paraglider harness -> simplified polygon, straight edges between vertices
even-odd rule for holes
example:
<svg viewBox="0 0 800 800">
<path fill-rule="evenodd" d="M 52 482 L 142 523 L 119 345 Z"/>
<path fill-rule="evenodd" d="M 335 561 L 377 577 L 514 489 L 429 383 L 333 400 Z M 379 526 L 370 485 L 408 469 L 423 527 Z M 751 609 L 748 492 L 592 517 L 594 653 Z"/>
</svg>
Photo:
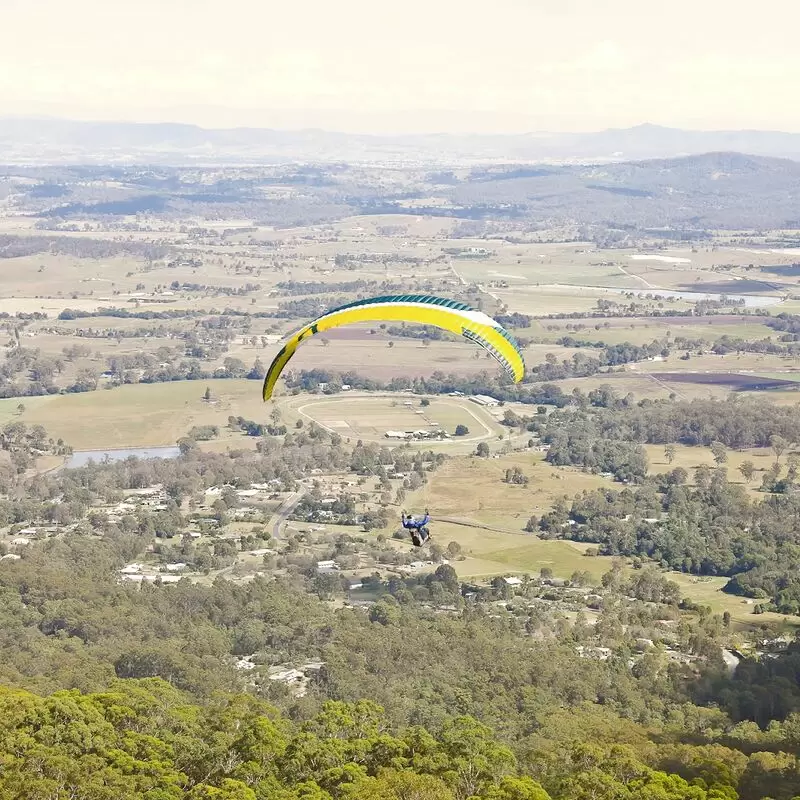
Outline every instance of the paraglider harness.
<svg viewBox="0 0 800 800">
<path fill-rule="evenodd" d="M 416 520 L 410 515 L 402 514 L 402 524 L 404 528 L 411 531 L 411 538 L 414 546 L 419 547 L 426 543 L 430 537 L 430 532 L 427 526 L 429 519 L 429 514 L 426 508 L 425 517 L 421 520 Z"/>
</svg>

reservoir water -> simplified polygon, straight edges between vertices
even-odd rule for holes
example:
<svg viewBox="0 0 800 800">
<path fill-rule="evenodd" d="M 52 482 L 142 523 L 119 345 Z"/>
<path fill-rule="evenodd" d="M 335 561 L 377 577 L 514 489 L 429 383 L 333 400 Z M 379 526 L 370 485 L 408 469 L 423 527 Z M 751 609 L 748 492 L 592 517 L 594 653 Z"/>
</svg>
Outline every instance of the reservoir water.
<svg viewBox="0 0 800 800">
<path fill-rule="evenodd" d="M 638 288 L 634 289 L 626 288 L 592 286 L 565 284 L 549 284 L 550 287 L 593 292 L 621 294 L 632 293 L 637 296 L 649 294 L 693 301 L 710 300 L 720 301 L 723 295 L 719 293 L 708 293 L 692 291 L 681 291 L 650 288 Z M 745 294 L 727 293 L 723 296 L 732 301 L 742 301 L 746 308 L 761 308 L 776 305 L 784 301 L 780 296 L 766 296 Z"/>
<path fill-rule="evenodd" d="M 178 446 L 157 446 L 145 448 L 128 448 L 101 450 L 74 451 L 66 462 L 65 468 L 76 468 L 85 466 L 91 461 L 98 463 L 105 461 L 117 461 L 124 460 L 132 456 L 142 459 L 165 458 L 176 458 L 180 453 Z"/>
</svg>

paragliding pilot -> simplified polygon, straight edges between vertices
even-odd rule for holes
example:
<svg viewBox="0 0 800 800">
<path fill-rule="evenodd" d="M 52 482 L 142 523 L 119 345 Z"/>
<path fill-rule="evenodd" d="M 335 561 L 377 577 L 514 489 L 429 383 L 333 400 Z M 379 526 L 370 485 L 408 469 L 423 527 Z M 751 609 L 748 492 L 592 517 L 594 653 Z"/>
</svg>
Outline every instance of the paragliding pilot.
<svg viewBox="0 0 800 800">
<path fill-rule="evenodd" d="M 420 520 L 415 520 L 413 516 L 404 512 L 401 514 L 402 524 L 404 528 L 411 531 L 411 538 L 414 546 L 419 547 L 426 543 L 430 536 L 430 532 L 427 526 L 429 519 L 429 514 L 426 508 L 424 518 Z"/>
</svg>

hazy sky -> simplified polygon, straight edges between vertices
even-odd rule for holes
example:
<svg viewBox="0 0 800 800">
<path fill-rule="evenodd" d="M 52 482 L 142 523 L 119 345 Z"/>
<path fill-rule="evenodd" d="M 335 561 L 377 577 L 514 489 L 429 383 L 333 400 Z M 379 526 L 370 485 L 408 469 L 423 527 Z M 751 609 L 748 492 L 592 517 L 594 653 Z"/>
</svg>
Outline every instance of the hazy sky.
<svg viewBox="0 0 800 800">
<path fill-rule="evenodd" d="M 796 46 L 800 17 L 799 0 L 673 0 L 668 3 L 649 0 L 404 0 L 388 4 L 377 0 L 143 0 L 0 0 L 0 114 L 69 116 L 77 118 L 191 122 L 207 126 L 321 127 L 363 132 L 585 130 L 649 123 L 701 128 L 764 128 L 800 131 L 800 47 Z"/>
</svg>

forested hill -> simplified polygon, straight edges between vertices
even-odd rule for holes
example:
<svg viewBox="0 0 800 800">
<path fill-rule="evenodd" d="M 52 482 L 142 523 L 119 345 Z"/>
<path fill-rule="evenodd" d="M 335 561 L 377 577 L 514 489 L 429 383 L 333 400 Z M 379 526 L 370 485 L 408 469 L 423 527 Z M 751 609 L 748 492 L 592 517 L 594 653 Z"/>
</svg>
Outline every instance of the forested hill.
<svg viewBox="0 0 800 800">
<path fill-rule="evenodd" d="M 711 230 L 796 229 L 800 226 L 800 162 L 731 152 L 715 152 L 679 158 L 589 165 L 505 164 L 459 169 L 398 168 L 387 185 L 383 169 L 374 166 L 295 164 L 213 170 L 206 174 L 187 167 L 87 166 L 0 167 L 0 195 L 16 212 L 37 217 L 39 228 L 57 227 L 70 220 L 105 220 L 137 213 L 153 213 L 176 221 L 187 217 L 253 219 L 263 224 L 300 225 L 364 214 L 426 214 L 472 221 L 464 225 L 528 223 L 537 226 L 568 225 L 585 238 L 609 230 L 612 235 L 599 241 L 613 243 L 630 231 L 665 231 L 698 237 Z M 102 242 L 105 250 L 136 252 L 148 258 L 163 258 L 163 246 Z M 0 243 L 6 258 L 47 243 L 41 235 L 32 243 L 13 236 Z M 50 243 L 57 248 L 96 252 L 102 247 L 84 236 L 67 245 L 60 239 Z M 302 194 L 285 194 L 289 187 L 303 186 Z M 264 191 L 270 187 L 280 187 L 280 192 Z"/>
<path fill-rule="evenodd" d="M 680 226 L 696 229 L 757 227 L 761 225 L 792 228 L 800 224 L 800 163 L 795 161 L 720 152 L 680 158 L 588 166 L 537 167 L 529 169 L 513 167 L 475 170 L 466 182 L 441 192 L 456 205 L 470 206 L 479 203 L 487 205 L 511 204 L 522 217 L 543 219 L 548 215 L 585 223 L 658 228 Z"/>
<path fill-rule="evenodd" d="M 559 749 L 539 753 L 552 793 L 530 777 L 519 774 L 519 763 L 510 749 L 497 741 L 490 729 L 467 716 L 449 718 L 436 735 L 419 726 L 392 731 L 379 707 L 367 700 L 352 704 L 331 702 L 303 725 L 292 724 L 269 705 L 244 695 L 220 695 L 203 707 L 159 679 L 140 681 L 117 681 L 104 693 L 83 696 L 74 690 L 43 698 L 24 692 L 0 689 L 0 795 L 4 798 L 68 798 L 130 800 L 357 800 L 547 800 L 603 798 L 621 800 L 734 800 L 737 793 L 720 781 L 691 780 L 648 767 L 636 750 L 647 744 L 642 731 L 627 731 L 624 746 L 598 741 L 584 745 L 565 737 Z M 604 728 L 608 721 L 593 717 L 592 724 Z M 578 718 L 560 720 L 576 727 Z M 670 751 L 680 759 L 680 748 Z"/>
</svg>

